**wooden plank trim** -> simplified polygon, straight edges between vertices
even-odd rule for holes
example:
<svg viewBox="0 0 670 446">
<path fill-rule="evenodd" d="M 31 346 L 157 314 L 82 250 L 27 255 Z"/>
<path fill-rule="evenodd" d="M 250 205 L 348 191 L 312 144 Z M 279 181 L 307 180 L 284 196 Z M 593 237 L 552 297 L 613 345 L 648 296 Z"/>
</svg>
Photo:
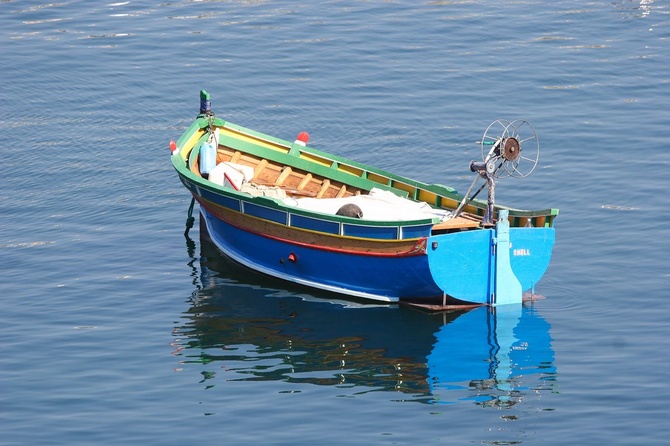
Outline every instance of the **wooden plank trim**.
<svg viewBox="0 0 670 446">
<path fill-rule="evenodd" d="M 313 177 L 311 173 L 307 173 L 297 187 L 297 190 L 303 190 L 312 179 Z"/>
<path fill-rule="evenodd" d="M 317 198 L 322 198 L 325 193 L 330 186 L 330 184 L 331 184 L 329 179 L 324 179 L 322 184 L 321 188 L 317 194 Z"/>
<path fill-rule="evenodd" d="M 480 225 L 480 220 L 471 217 L 469 218 L 463 216 L 460 216 L 435 224 L 432 228 L 433 231 L 440 230 L 461 229 L 474 228 L 478 228 Z"/>
<path fill-rule="evenodd" d="M 292 172 L 292 168 L 288 166 L 285 166 L 282 171 L 281 173 L 275 182 L 276 185 L 279 186 L 283 185 L 284 181 L 289 177 Z"/>
<path fill-rule="evenodd" d="M 254 174 L 253 178 L 255 179 L 259 177 L 261 172 L 265 169 L 268 164 L 268 162 L 266 159 L 262 159 L 255 168 L 254 170 Z"/>
</svg>

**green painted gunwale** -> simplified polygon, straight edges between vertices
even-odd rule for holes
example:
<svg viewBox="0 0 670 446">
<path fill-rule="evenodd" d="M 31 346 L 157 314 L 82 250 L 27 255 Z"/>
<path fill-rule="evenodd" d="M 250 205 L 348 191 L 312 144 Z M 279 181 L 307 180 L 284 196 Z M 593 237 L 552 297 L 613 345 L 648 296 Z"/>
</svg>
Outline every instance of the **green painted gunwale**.
<svg viewBox="0 0 670 446">
<path fill-rule="evenodd" d="M 222 137 L 220 143 L 241 151 L 258 156 L 362 189 L 369 190 L 375 187 L 391 191 L 400 196 L 417 199 L 422 190 L 448 200 L 461 201 L 463 197 L 453 188 L 437 184 L 426 184 L 307 146 L 298 146 L 288 141 L 231 123 L 215 117 L 212 123 L 216 127 L 227 128 L 286 148 L 287 153 L 273 150 L 251 142 L 243 141 L 230 137 Z M 315 213 L 287 206 L 277 199 L 265 197 L 250 197 L 249 195 L 216 185 L 192 172 L 188 166 L 196 160 L 201 144 L 207 139 L 204 134 L 189 151 L 188 161 L 181 155 L 171 157 L 174 168 L 186 180 L 210 191 L 275 209 L 306 216 L 314 216 Z M 553 227 L 553 220 L 558 214 L 558 209 L 530 210 L 523 210 L 500 205 L 496 205 L 496 211 L 504 209 L 509 211 L 511 226 L 518 226 L 522 219 L 525 224 L 526 218 L 546 217 L 545 227 Z M 180 153 L 193 134 L 209 126 L 210 118 L 199 116 L 180 137 L 177 142 Z M 436 219 L 427 219 L 412 221 L 394 221 L 386 222 L 355 219 L 357 224 L 375 226 L 411 226 L 436 223 Z M 332 163 L 330 167 L 299 157 L 302 152 L 327 160 Z M 332 221 L 351 223 L 351 218 L 319 213 L 319 218 Z M 483 217 L 486 207 L 486 201 L 474 200 L 471 204 L 479 215 Z M 336 169 L 341 165 L 350 166 L 362 171 L 362 177 Z M 390 179 L 387 185 L 366 178 L 370 174 Z M 396 184 L 405 185 L 415 190 L 411 195 L 405 190 L 392 186 Z"/>
</svg>

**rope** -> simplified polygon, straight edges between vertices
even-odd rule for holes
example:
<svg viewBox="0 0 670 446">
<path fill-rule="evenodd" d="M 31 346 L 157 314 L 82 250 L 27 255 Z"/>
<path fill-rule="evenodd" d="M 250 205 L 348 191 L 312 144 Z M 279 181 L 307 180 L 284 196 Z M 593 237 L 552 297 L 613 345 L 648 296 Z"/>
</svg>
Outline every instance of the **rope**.
<svg viewBox="0 0 670 446">
<path fill-rule="evenodd" d="M 479 175 L 477 174 L 474 179 L 459 205 L 453 213 L 452 218 L 458 217 L 465 206 L 471 202 L 474 198 L 474 196 L 468 200 L 468 195 L 470 194 L 479 178 Z M 482 190 L 481 189 L 475 194 L 475 196 Z"/>
<path fill-rule="evenodd" d="M 195 200 L 195 198 L 193 197 L 190 204 L 188 211 L 188 216 L 186 222 L 186 228 L 184 234 L 186 236 L 188 236 L 189 230 L 193 227 L 195 219 L 193 216 L 193 212 Z"/>
</svg>

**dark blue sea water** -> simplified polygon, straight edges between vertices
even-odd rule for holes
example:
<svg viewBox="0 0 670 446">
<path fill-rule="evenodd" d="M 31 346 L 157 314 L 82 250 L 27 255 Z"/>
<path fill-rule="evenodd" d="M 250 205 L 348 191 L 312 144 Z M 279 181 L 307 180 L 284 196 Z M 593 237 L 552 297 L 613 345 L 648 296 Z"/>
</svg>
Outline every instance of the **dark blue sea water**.
<svg viewBox="0 0 670 446">
<path fill-rule="evenodd" d="M 555 1 L 259 1 L 92 2 L 67 0 L 60 2 L 0 1 L 0 131 L 3 159 L 0 198 L 0 444 L 269 444 L 273 445 L 408 444 L 668 444 L 670 273 L 670 179 L 670 4 L 661 0 Z M 428 182 L 449 184 L 464 192 L 471 180 L 467 163 L 481 156 L 476 142 L 494 119 L 528 119 L 537 130 L 541 145 L 540 166 L 529 178 L 501 180 L 496 191 L 499 202 L 523 208 L 560 208 L 553 263 L 535 291 L 547 298 L 530 305 L 493 314 L 483 308 L 469 313 L 429 314 L 399 307 L 366 306 L 260 277 L 227 262 L 194 228 L 187 239 L 183 234 L 190 199 L 171 168 L 168 146 L 197 114 L 199 89 L 212 93 L 214 111 L 227 120 L 287 139 L 306 129 L 313 146 Z"/>
</svg>

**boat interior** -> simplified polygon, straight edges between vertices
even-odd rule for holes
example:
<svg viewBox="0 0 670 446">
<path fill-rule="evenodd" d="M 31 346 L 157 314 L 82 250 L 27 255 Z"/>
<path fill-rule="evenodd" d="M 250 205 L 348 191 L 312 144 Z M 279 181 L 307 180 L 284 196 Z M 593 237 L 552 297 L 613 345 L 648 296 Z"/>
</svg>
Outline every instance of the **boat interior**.
<svg viewBox="0 0 670 446">
<path fill-rule="evenodd" d="M 434 209 L 452 211 L 457 208 L 462 198 L 453 188 L 437 185 L 430 186 L 388 173 L 368 168 L 363 165 L 305 147 L 299 140 L 292 144 L 260 136 L 246 129 L 236 127 L 227 123 L 216 127 L 216 166 L 225 163 L 242 175 L 243 182 L 274 190 L 280 190 L 283 197 L 322 199 L 338 199 L 368 194 L 374 189 L 389 191 L 414 202 L 425 203 Z M 462 212 L 456 217 L 445 219 L 434 225 L 433 234 L 480 228 L 486 205 L 477 200 L 464 207 Z M 554 215 L 553 210 L 535 211 L 523 211 L 510 208 L 510 226 L 552 226 Z M 189 168 L 195 174 L 201 176 L 198 159 L 199 144 L 194 144 L 195 149 L 188 156 Z M 239 190 L 239 184 L 227 174 L 224 183 Z M 207 133 L 203 129 L 197 136 L 200 141 L 205 141 Z"/>
</svg>

